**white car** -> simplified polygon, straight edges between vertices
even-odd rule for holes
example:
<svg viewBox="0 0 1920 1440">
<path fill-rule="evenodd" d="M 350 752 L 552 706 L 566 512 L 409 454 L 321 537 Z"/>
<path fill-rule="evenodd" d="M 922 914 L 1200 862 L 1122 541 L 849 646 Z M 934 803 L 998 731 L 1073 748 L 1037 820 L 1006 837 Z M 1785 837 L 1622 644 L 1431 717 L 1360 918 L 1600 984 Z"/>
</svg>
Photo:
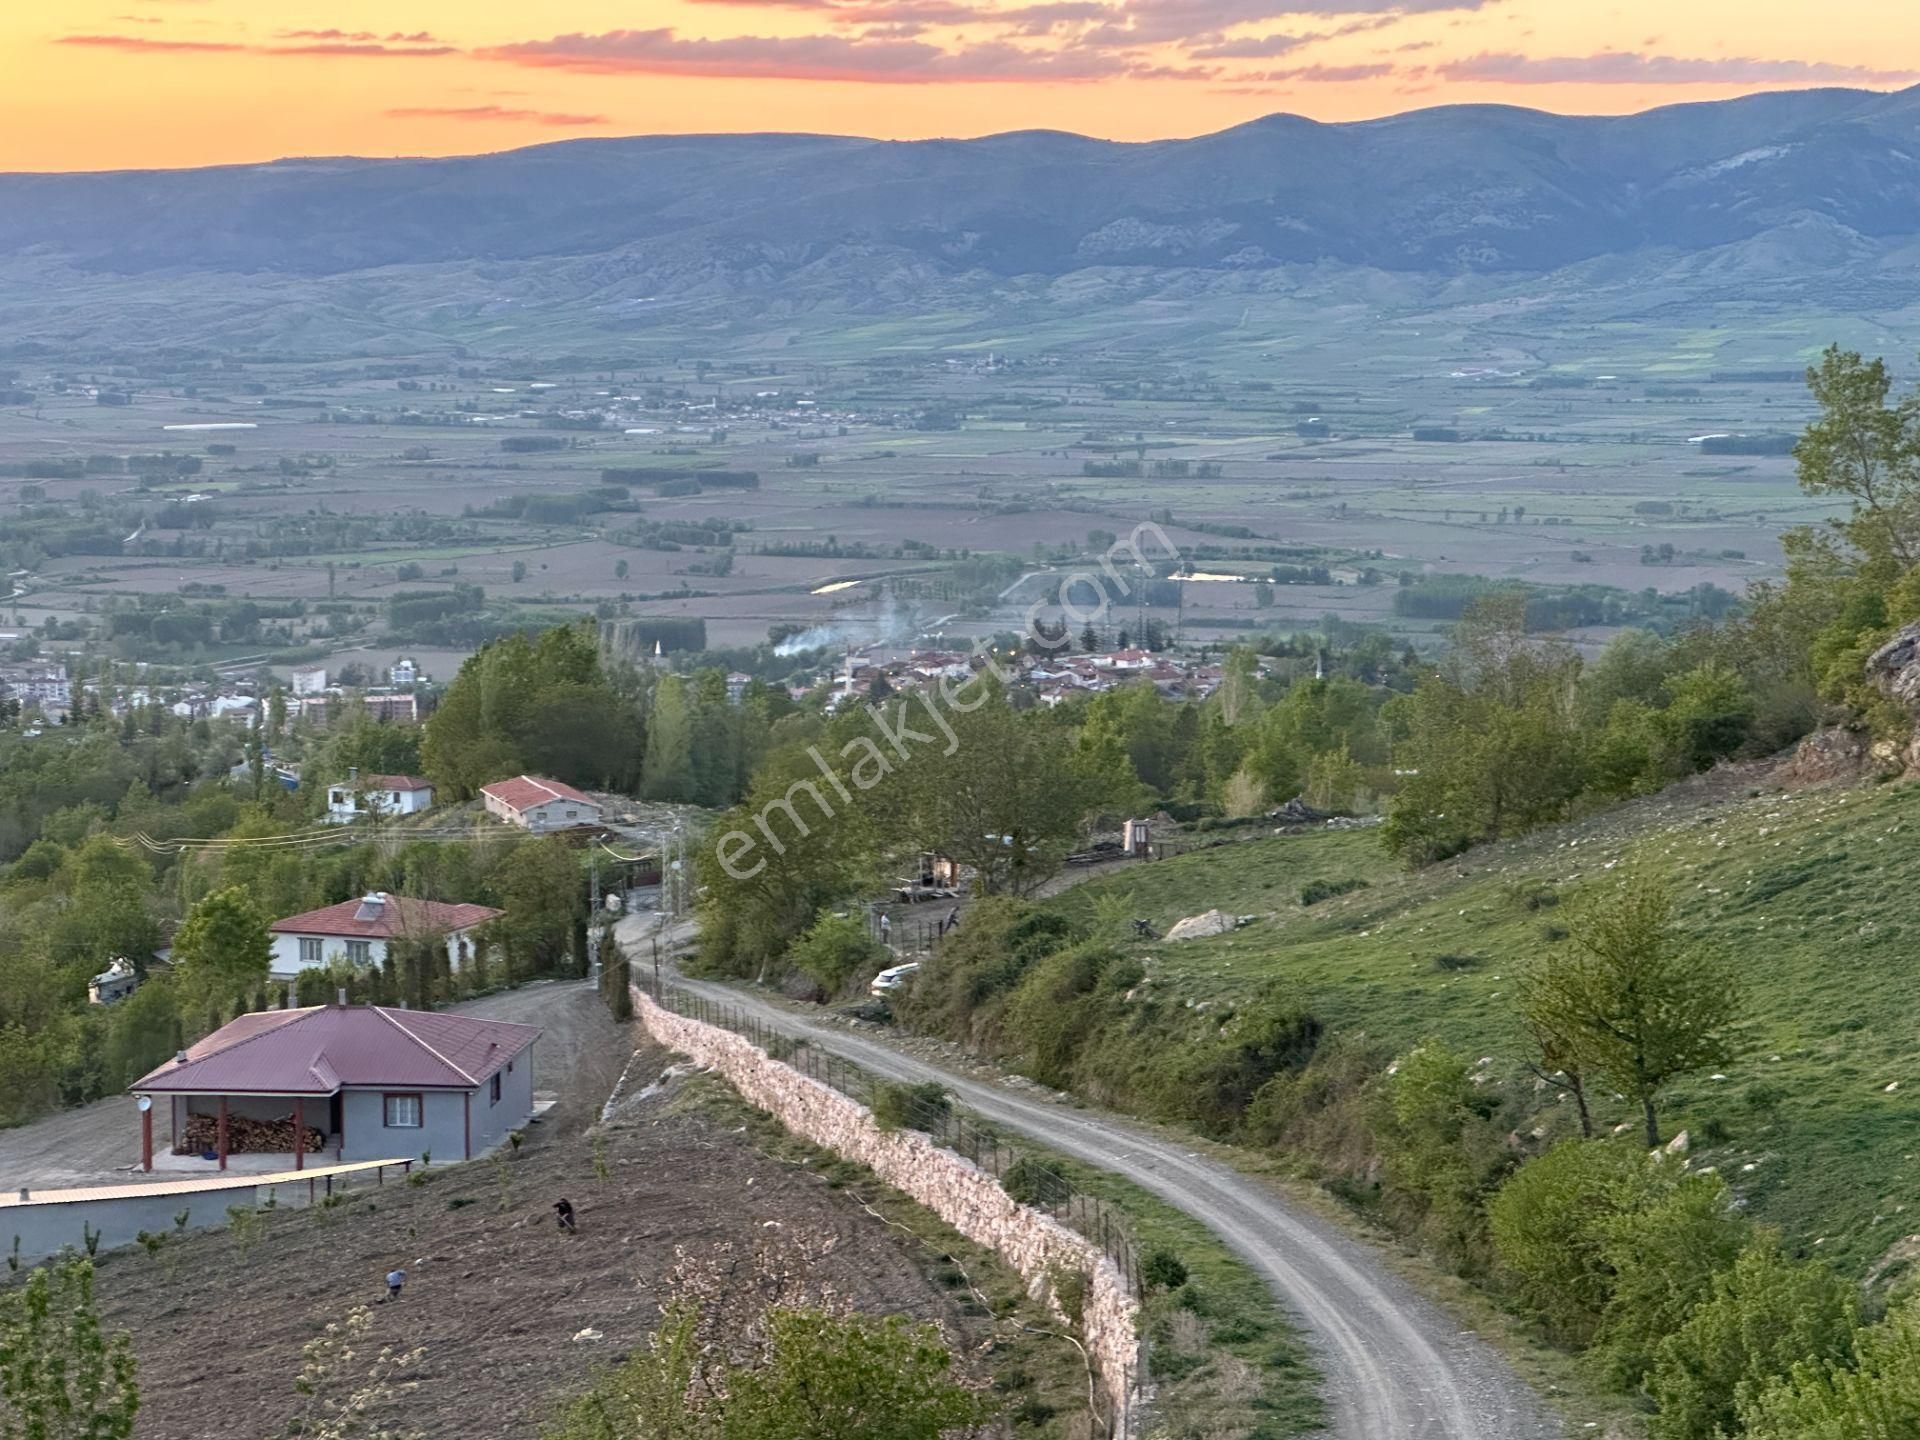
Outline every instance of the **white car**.
<svg viewBox="0 0 1920 1440">
<path fill-rule="evenodd" d="M 909 962 L 882 970 L 874 978 L 870 986 L 870 993 L 877 997 L 883 997 L 903 988 L 921 967 L 921 962 Z"/>
</svg>

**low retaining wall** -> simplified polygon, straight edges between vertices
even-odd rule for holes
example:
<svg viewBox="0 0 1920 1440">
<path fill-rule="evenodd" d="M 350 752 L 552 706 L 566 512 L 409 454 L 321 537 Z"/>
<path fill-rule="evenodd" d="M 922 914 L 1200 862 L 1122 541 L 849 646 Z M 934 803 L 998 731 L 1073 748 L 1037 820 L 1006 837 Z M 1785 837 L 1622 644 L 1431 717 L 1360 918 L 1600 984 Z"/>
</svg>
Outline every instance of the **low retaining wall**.
<svg viewBox="0 0 1920 1440">
<path fill-rule="evenodd" d="M 741 1035 L 672 1012 L 635 987 L 635 1015 L 658 1042 L 720 1072 L 748 1102 L 772 1114 L 794 1133 L 872 1169 L 883 1181 L 932 1210 L 968 1238 L 999 1253 L 1031 1283 L 1062 1267 L 1087 1276 L 1081 1327 L 1114 1435 L 1134 1433 L 1140 1358 L 1139 1307 L 1120 1270 L 1096 1244 L 1038 1210 L 1012 1201 L 994 1176 L 916 1131 L 883 1131 L 867 1107 L 770 1056 Z"/>
<path fill-rule="evenodd" d="M 228 1223 L 228 1207 L 258 1208 L 271 1198 L 279 1206 L 302 1207 L 324 1187 L 329 1195 L 338 1187 L 383 1183 L 387 1167 L 404 1176 L 412 1161 L 384 1160 L 322 1167 L 300 1172 L 279 1172 L 100 1187 L 42 1191 L 0 1196 L 0 1249 L 30 1264 L 56 1255 L 66 1248 L 82 1254 L 90 1249 L 109 1250 L 135 1243 L 140 1232 L 171 1233 L 179 1229 L 213 1228 Z"/>
</svg>

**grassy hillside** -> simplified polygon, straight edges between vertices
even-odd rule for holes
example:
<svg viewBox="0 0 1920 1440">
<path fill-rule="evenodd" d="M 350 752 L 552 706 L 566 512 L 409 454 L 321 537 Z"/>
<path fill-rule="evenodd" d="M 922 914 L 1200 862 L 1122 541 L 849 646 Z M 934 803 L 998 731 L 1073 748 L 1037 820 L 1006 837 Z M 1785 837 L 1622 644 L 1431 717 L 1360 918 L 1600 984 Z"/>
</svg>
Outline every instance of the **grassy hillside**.
<svg viewBox="0 0 1920 1440">
<path fill-rule="evenodd" d="M 1364 1030 L 1396 1050 L 1436 1036 L 1515 1079 L 1524 1049 L 1510 1010 L 1515 965 L 1555 943 L 1558 901 L 1629 858 L 1658 862 L 1672 874 L 1683 920 L 1738 960 L 1749 988 L 1740 1054 L 1721 1077 L 1698 1076 L 1668 1095 L 1663 1127 L 1691 1131 L 1695 1166 L 1716 1166 L 1758 1218 L 1851 1267 L 1862 1268 L 1915 1228 L 1905 1212 L 1920 1171 L 1920 965 L 1912 950 L 1920 926 L 1907 897 L 1920 880 L 1920 785 L 1783 791 L 1757 770 L 1714 775 L 1614 810 L 1412 875 L 1395 867 L 1369 831 L 1327 832 L 1247 841 L 1128 870 L 1069 890 L 1052 904 L 1084 920 L 1130 893 L 1129 913 L 1153 917 L 1158 927 L 1209 907 L 1260 917 L 1228 936 L 1141 947 L 1151 979 L 1179 1000 L 1228 1005 L 1278 976 L 1294 981 L 1330 1027 Z M 1367 887 L 1302 908 L 1299 891 L 1308 881 L 1361 879 Z M 1626 1105 L 1598 1096 L 1597 1118 L 1610 1125 L 1630 1120 Z"/>
</svg>

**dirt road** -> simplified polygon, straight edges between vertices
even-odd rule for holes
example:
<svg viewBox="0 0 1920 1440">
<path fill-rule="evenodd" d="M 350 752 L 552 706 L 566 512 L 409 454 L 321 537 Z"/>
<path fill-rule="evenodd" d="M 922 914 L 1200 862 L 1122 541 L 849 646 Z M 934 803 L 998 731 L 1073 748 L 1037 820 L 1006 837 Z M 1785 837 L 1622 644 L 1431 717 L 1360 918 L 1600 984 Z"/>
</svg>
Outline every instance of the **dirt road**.
<svg viewBox="0 0 1920 1440">
<path fill-rule="evenodd" d="M 1331 1433 L 1343 1440 L 1543 1440 L 1564 1435 L 1564 1427 L 1491 1349 L 1391 1274 L 1370 1247 L 1291 1205 L 1268 1186 L 1121 1120 L 1096 1112 L 1071 1109 L 959 1074 L 827 1021 L 795 1013 L 728 986 L 682 979 L 685 988 L 754 1013 L 763 1022 L 892 1079 L 937 1079 L 975 1112 L 1077 1159 L 1117 1172 L 1207 1224 L 1267 1277 L 1294 1313 L 1317 1353 L 1331 1413 Z"/>
</svg>

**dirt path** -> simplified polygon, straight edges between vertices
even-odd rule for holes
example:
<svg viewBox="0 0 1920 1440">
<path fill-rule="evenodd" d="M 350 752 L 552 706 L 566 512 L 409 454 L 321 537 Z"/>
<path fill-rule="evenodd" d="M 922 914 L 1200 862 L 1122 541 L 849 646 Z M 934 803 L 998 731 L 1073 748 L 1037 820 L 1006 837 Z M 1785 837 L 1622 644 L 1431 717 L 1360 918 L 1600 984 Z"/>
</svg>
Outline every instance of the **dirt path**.
<svg viewBox="0 0 1920 1440">
<path fill-rule="evenodd" d="M 1126 1122 L 1094 1111 L 1071 1109 L 963 1075 L 826 1020 L 799 1014 L 729 986 L 681 979 L 687 989 L 752 1012 L 761 1021 L 895 1080 L 937 1079 L 978 1114 L 1078 1159 L 1117 1172 L 1207 1224 L 1268 1279 L 1297 1317 L 1314 1348 L 1325 1378 L 1332 1434 L 1348 1440 L 1541 1440 L 1564 1435 L 1564 1427 L 1491 1349 L 1394 1276 L 1366 1244 L 1297 1209 L 1269 1187 Z"/>
</svg>

